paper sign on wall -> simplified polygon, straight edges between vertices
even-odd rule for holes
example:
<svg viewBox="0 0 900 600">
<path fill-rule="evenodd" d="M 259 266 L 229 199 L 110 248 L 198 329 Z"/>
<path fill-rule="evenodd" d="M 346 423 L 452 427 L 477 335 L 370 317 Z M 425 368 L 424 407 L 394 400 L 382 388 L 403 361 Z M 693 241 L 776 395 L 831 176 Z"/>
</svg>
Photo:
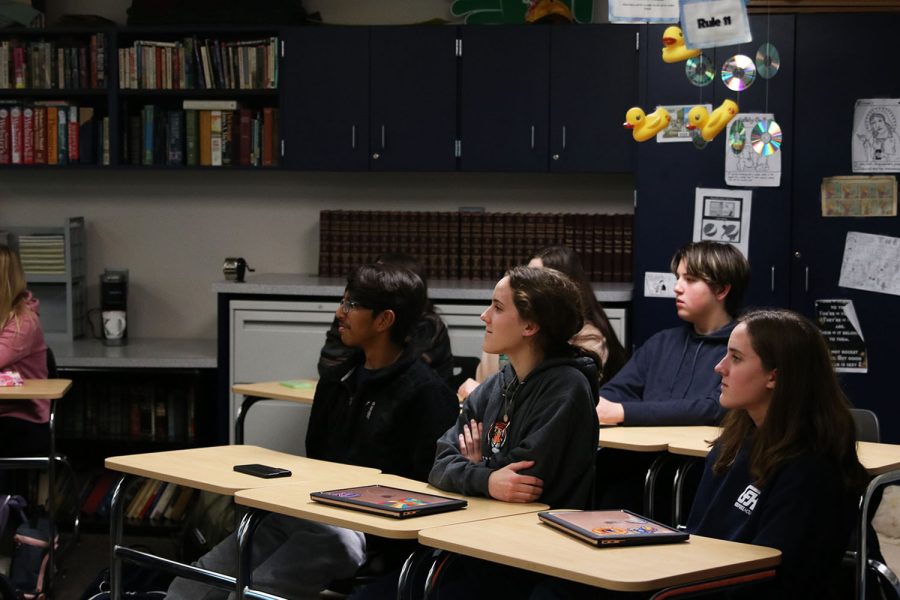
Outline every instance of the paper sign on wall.
<svg viewBox="0 0 900 600">
<path fill-rule="evenodd" d="M 679 18 L 679 0 L 608 0 L 610 22 L 636 22 L 659 23 L 677 23 Z"/>
<path fill-rule="evenodd" d="M 900 132 L 898 132 L 898 121 L 900 121 L 900 99 L 858 99 L 855 106 L 853 122 L 853 134 L 851 142 L 852 168 L 854 173 L 869 172 L 893 172 L 900 171 Z"/>
<path fill-rule="evenodd" d="M 688 48 L 711 48 L 717 46 L 735 45 L 752 41 L 746 7 L 742 0 L 682 0 L 680 15 L 680 22 Z"/>
<path fill-rule="evenodd" d="M 821 330 L 830 348 L 836 372 L 867 373 L 867 352 L 860 324 L 852 300 L 846 299 L 815 300 L 816 317 Z"/>
<path fill-rule="evenodd" d="M 749 257 L 749 238 L 752 192 L 748 190 L 740 190 L 696 188 L 693 241 L 711 241 L 729 243 L 737 247 L 745 257 Z"/>
<path fill-rule="evenodd" d="M 756 187 L 776 187 L 780 185 L 782 165 L 781 160 L 782 152 L 775 152 L 766 156 L 756 151 L 752 144 L 752 132 L 760 121 L 773 121 L 775 116 L 771 113 L 740 113 L 728 123 L 725 150 L 725 180 L 728 185 Z"/>
<path fill-rule="evenodd" d="M 659 297 L 672 298 L 675 296 L 674 289 L 676 282 L 676 278 L 674 274 L 669 272 L 645 272 L 644 283 L 644 297 Z"/>
<path fill-rule="evenodd" d="M 900 238 L 851 231 L 847 233 L 839 281 L 838 286 L 876 292 L 900 295 Z"/>
</svg>

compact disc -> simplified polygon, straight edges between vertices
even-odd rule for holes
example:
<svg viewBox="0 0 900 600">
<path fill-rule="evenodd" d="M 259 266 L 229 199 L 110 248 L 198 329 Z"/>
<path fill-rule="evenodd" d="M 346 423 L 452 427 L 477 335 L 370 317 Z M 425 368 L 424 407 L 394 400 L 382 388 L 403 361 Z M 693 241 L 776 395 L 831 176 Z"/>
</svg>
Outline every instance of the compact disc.
<svg viewBox="0 0 900 600">
<path fill-rule="evenodd" d="M 689 81 L 695 86 L 702 87 L 709 85 L 714 80 L 715 72 L 712 62 L 709 57 L 704 54 L 700 54 L 699 56 L 690 58 L 685 62 L 685 73 Z"/>
<path fill-rule="evenodd" d="M 692 140 L 695 147 L 699 149 L 703 149 L 707 146 L 708 142 L 702 137 L 701 133 L 698 129 L 694 129 L 692 133 Z"/>
<path fill-rule="evenodd" d="M 756 123 L 751 133 L 750 142 L 754 150 L 759 154 L 763 156 L 769 156 L 779 151 L 782 144 L 782 132 L 779 125 L 773 120 L 763 120 Z"/>
<path fill-rule="evenodd" d="M 739 91 L 747 89 L 753 82 L 756 76 L 756 68 L 753 60 L 745 55 L 736 55 L 726 60 L 722 67 L 721 76 L 723 82 L 730 90 Z"/>
<path fill-rule="evenodd" d="M 739 120 L 735 120 L 730 129 L 729 136 L 729 144 L 734 154 L 741 154 L 745 147 L 746 133 L 743 121 Z"/>
<path fill-rule="evenodd" d="M 759 76 L 765 79 L 771 79 L 779 70 L 781 61 L 779 52 L 773 44 L 767 42 L 761 45 L 756 54 L 756 58 L 755 63 Z"/>
</svg>

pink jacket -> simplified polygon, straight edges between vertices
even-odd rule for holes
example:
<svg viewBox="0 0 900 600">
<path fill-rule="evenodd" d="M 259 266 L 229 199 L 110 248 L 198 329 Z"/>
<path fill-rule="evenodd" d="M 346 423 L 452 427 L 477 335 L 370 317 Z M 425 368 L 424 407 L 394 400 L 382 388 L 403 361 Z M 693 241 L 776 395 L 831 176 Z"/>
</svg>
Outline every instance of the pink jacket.
<svg viewBox="0 0 900 600">
<path fill-rule="evenodd" d="M 15 369 L 26 379 L 44 379 L 48 378 L 47 361 L 47 348 L 39 317 L 39 302 L 29 291 L 25 301 L 28 309 L 17 318 L 12 318 L 7 321 L 0 332 L 0 369 Z M 12 401 L 0 401 L 0 417 L 13 417 L 36 423 L 43 423 L 49 420 L 50 400 L 14 400 Z"/>
</svg>

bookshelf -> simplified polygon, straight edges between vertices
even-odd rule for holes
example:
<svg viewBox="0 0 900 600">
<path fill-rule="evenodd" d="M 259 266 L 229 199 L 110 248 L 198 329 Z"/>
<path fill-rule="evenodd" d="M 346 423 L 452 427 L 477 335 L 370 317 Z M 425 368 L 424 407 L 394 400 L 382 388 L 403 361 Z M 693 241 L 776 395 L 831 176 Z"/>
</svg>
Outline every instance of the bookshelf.
<svg viewBox="0 0 900 600">
<path fill-rule="evenodd" d="M 48 344 L 80 337 L 84 334 L 86 307 L 86 268 L 85 225 L 84 217 L 70 217 L 59 227 L 0 227 L 5 232 L 6 242 L 20 253 L 28 288 L 40 302 L 41 321 Z"/>
<path fill-rule="evenodd" d="M 34 47 L 37 77 L 16 86 L 15 52 L 0 55 L 0 140 L 0 168 L 77 167 L 282 169 L 304 171 L 432 171 L 632 172 L 633 142 L 620 131 L 621 114 L 637 101 L 637 64 L 635 46 L 638 26 L 596 24 L 563 29 L 516 26 L 248 26 L 111 27 L 101 31 L 61 29 L 2 30 L 0 42 L 11 49 Z M 42 115 L 55 111 L 57 136 L 37 136 L 26 159 L 24 138 L 13 160 L 13 121 L 26 128 L 24 112 L 29 111 L 31 132 L 37 122 L 49 131 Z M 68 48 L 78 65 L 77 87 L 65 79 Z M 39 156 L 35 147 L 56 143 L 55 163 L 46 148 Z M 64 133 L 66 152 L 59 152 Z"/>
</svg>

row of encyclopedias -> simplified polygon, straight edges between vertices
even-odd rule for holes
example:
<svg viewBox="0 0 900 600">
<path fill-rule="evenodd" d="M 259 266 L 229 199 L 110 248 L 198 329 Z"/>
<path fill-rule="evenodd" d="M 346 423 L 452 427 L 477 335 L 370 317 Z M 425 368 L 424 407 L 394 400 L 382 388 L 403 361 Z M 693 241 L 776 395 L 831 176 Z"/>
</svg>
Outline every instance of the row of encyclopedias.
<svg viewBox="0 0 900 600">
<path fill-rule="evenodd" d="M 592 281 L 615 282 L 631 282 L 632 276 L 633 215 L 628 214 L 496 213 L 469 211 L 452 212 L 366 211 L 329 210 L 320 212 L 319 275 L 343 277 L 356 265 L 371 261 L 384 253 L 401 252 L 416 256 L 433 279 L 478 279 L 495 280 L 513 266 L 525 263 L 541 248 L 557 245 L 569 246 L 578 254 L 585 270 Z"/>
</svg>

